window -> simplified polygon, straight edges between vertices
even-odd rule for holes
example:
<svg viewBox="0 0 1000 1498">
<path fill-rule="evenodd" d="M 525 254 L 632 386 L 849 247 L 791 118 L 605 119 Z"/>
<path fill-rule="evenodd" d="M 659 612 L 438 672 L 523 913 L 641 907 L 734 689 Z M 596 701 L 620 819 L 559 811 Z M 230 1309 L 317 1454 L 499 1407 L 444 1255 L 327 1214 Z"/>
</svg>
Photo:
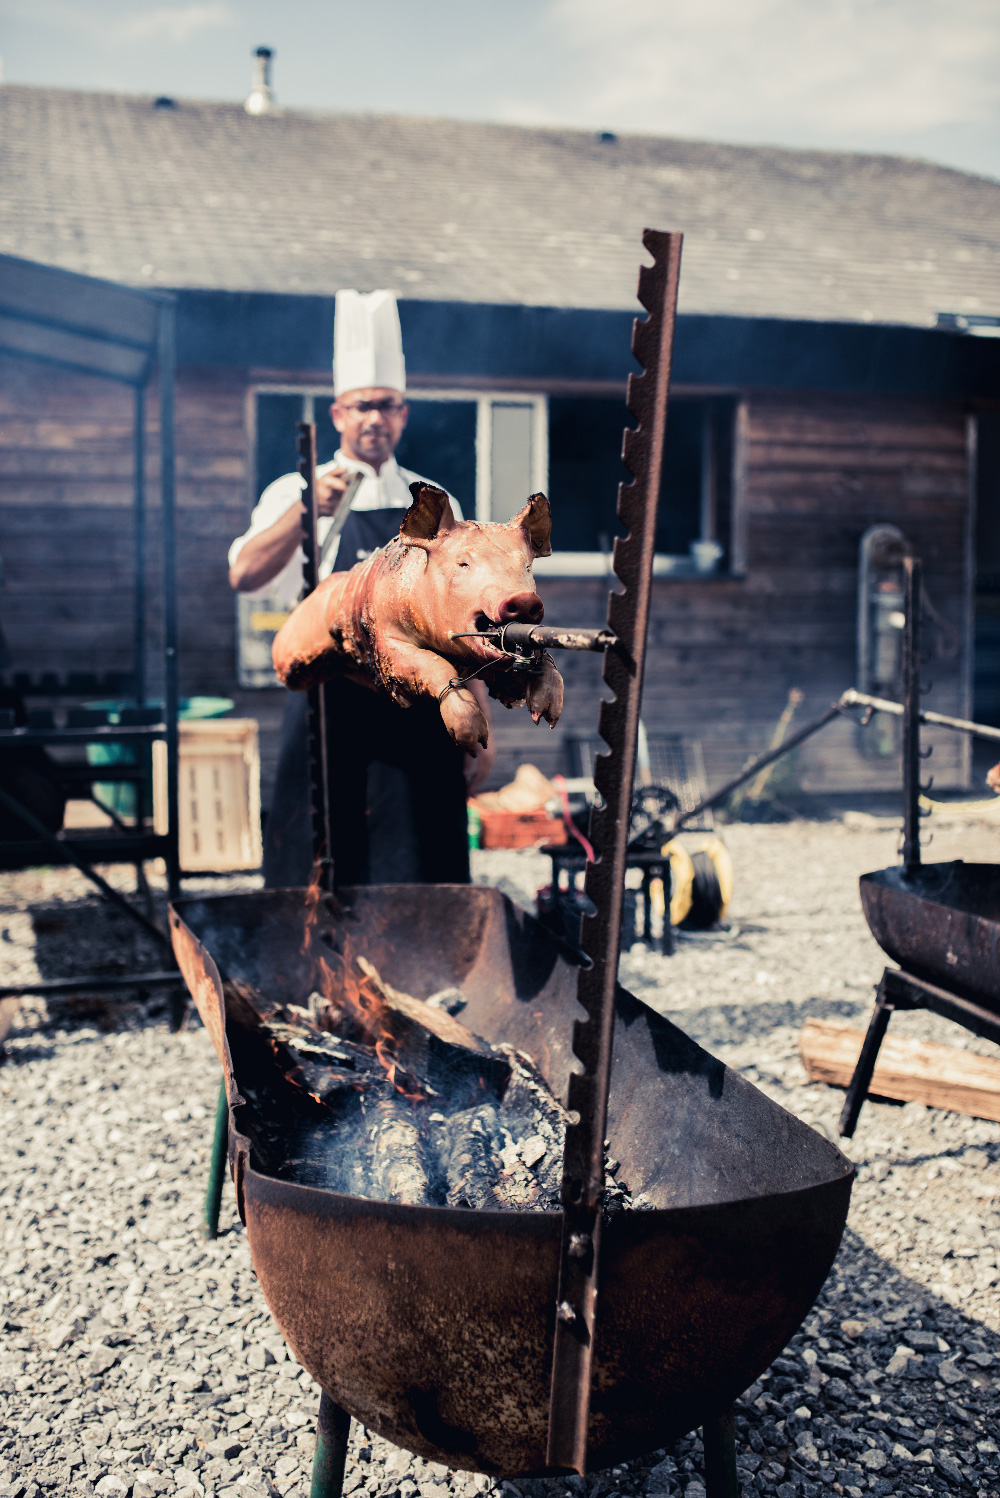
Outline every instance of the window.
<svg viewBox="0 0 1000 1498">
<path fill-rule="evenodd" d="M 457 498 L 467 516 L 483 520 L 506 521 L 521 508 L 531 493 L 548 489 L 547 402 L 544 396 L 442 391 L 409 392 L 410 418 L 396 454 L 400 464 L 442 485 Z M 340 442 L 329 413 L 333 390 L 289 390 L 258 391 L 256 406 L 256 497 L 276 478 L 295 469 L 295 422 L 308 420 L 316 421 L 318 461 L 330 461 Z"/>
<path fill-rule="evenodd" d="M 553 507 L 553 555 L 536 563 L 537 575 L 604 575 L 614 536 L 620 531 L 615 511 L 619 483 L 629 477 L 620 457 L 623 431 L 630 418 L 620 399 L 445 390 L 409 392 L 410 418 L 396 456 L 402 465 L 446 487 L 459 501 L 466 515 L 485 522 L 510 520 L 532 492 L 547 492 Z M 658 575 L 690 575 L 726 568 L 730 562 L 735 403 L 731 398 L 673 396 L 669 406 L 655 566 Z M 285 386 L 257 390 L 254 503 L 267 484 L 296 467 L 295 422 L 315 420 L 319 462 L 329 461 L 339 444 L 328 410 L 334 396 L 331 388 L 298 389 Z M 281 618 L 262 600 L 239 599 L 239 678 L 242 686 L 273 685 L 269 645 Z M 697 560 L 691 548 L 701 542 L 710 543 Z"/>
<path fill-rule="evenodd" d="M 685 574 L 728 565 L 731 522 L 735 403 L 729 398 L 674 396 L 669 405 L 657 535 L 657 574 Z M 538 564 L 539 573 L 598 573 L 605 572 L 613 538 L 620 530 L 615 510 L 619 483 L 629 478 L 619 455 L 628 414 L 622 402 L 609 398 L 552 398 L 549 403 L 549 493 L 553 509 L 553 542 L 556 555 Z M 716 542 L 718 551 L 703 550 L 700 569 L 691 551 L 697 542 Z"/>
</svg>

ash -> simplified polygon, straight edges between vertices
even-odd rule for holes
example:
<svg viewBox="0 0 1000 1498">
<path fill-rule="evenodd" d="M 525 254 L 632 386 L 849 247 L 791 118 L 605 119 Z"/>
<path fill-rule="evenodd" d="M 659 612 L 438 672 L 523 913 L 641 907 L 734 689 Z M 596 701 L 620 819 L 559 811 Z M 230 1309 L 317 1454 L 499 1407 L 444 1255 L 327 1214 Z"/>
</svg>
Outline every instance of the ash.
<svg viewBox="0 0 1000 1498">
<path fill-rule="evenodd" d="M 145 1498 L 148 1493 L 200 1498 L 307 1498 L 319 1391 L 283 1344 L 263 1301 L 228 1182 L 218 1241 L 203 1242 L 200 1227 L 219 1077 L 218 1063 L 200 1024 L 173 1035 L 159 998 L 23 1003 L 0 1077 L 0 1498 Z M 868 1102 L 849 1150 L 859 1169 L 849 1225 L 836 1266 L 805 1324 L 768 1371 L 736 1404 L 737 1452 L 744 1498 L 880 1498 L 999 1494 L 997 1412 L 1000 1407 L 1000 1126 L 920 1106 Z M 895 862 L 899 823 L 857 819 L 726 828 L 737 875 L 730 932 L 682 942 L 673 960 L 639 948 L 623 956 L 622 981 L 794 1113 L 833 1136 L 844 1094 L 807 1079 L 796 1052 L 799 1028 L 811 1016 L 866 1024 L 884 962 L 859 911 L 857 875 Z M 354 1425 L 344 1490 L 352 1498 L 605 1498 L 704 1497 L 704 1472 L 697 1432 L 661 1450 L 586 1478 L 497 1483 L 415 1458 Z M 95 898 L 74 870 L 0 874 L 0 983 L 32 982 L 114 964 L 160 966 L 157 950 L 131 950 L 132 926 Z M 529 853 L 475 853 L 475 875 L 527 903 L 549 876 L 549 861 Z M 939 828 L 934 820 L 933 858 L 1000 861 L 1000 831 L 983 825 Z M 916 1014 L 895 1016 L 889 1031 L 997 1053 L 946 1022 Z M 132 871 L 112 870 L 111 881 L 131 895 Z"/>
<path fill-rule="evenodd" d="M 303 1125 L 275 1172 L 298 1183 L 386 1201 L 476 1208 L 544 1210 L 558 1208 L 566 1114 L 528 1057 L 504 1046 L 491 1049 L 508 1064 L 511 1074 L 501 1097 L 444 1112 L 438 1099 L 409 1099 L 389 1083 L 365 1092 L 353 1092 L 342 1111 Z"/>
</svg>

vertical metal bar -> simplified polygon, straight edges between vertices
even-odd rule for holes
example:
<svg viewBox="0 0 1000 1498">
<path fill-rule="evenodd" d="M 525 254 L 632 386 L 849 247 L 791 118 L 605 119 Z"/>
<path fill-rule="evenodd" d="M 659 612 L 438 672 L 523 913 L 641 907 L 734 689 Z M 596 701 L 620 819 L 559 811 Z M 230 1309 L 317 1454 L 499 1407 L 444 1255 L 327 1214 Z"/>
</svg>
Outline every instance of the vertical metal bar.
<svg viewBox="0 0 1000 1498">
<path fill-rule="evenodd" d="M 732 489 L 730 505 L 730 572 L 735 575 L 742 575 L 747 571 L 749 550 L 748 478 L 749 466 L 750 416 L 749 400 L 745 397 L 739 400 L 735 414 Z"/>
<path fill-rule="evenodd" d="M 717 536 L 716 427 L 716 407 L 710 399 L 703 406 L 701 428 L 701 479 L 699 539 L 715 540 Z"/>
<path fill-rule="evenodd" d="M 212 1241 L 217 1238 L 223 1188 L 228 1158 L 228 1141 L 229 1107 L 224 1079 L 220 1085 L 214 1131 L 208 1183 L 204 1206 L 203 1236 Z"/>
<path fill-rule="evenodd" d="M 161 503 L 164 630 L 164 681 L 167 769 L 168 844 L 166 858 L 169 900 L 175 900 L 180 893 L 179 832 L 178 645 L 178 625 L 175 504 L 176 500 L 174 407 L 175 353 L 175 305 L 173 297 L 160 302 L 158 330 L 158 355 L 160 390 L 160 437 Z"/>
<path fill-rule="evenodd" d="M 317 1439 L 310 1490 L 310 1498 L 339 1498 L 342 1492 L 345 1466 L 350 1432 L 350 1416 L 323 1390 L 321 1394 L 317 1428 Z"/>
<path fill-rule="evenodd" d="M 492 399 L 487 396 L 479 396 L 477 400 L 476 451 L 476 483 L 475 518 L 479 523 L 489 522 L 491 518 L 492 473 Z"/>
<path fill-rule="evenodd" d="M 881 1045 L 886 1033 L 893 1011 L 893 1006 L 888 997 L 886 974 L 884 973 L 877 992 L 876 1004 L 855 1069 L 850 1082 L 838 1126 L 840 1135 L 849 1138 L 853 1137 L 862 1106 L 867 1097 Z"/>
<path fill-rule="evenodd" d="M 322 887 L 332 893 L 334 880 L 329 797 L 325 688 L 321 684 L 307 692 L 307 723 L 311 793 L 311 815 L 314 864 Z M 298 470 L 304 484 L 302 496 L 303 565 L 303 598 L 312 592 L 318 584 L 318 520 L 315 497 L 315 423 L 301 421 L 298 425 Z"/>
<path fill-rule="evenodd" d="M 145 494 L 145 387 L 137 386 L 134 391 L 134 609 L 133 636 L 133 689 L 136 703 L 141 706 L 146 702 L 146 660 L 145 545 L 146 523 Z"/>
<path fill-rule="evenodd" d="M 706 1485 L 706 1498 L 739 1498 L 740 1490 L 736 1460 L 734 1411 L 731 1407 L 722 1414 L 705 1421 L 702 1430 Z"/>
<path fill-rule="evenodd" d="M 976 541 L 978 524 L 979 415 L 971 412 L 966 418 L 967 506 L 964 552 L 963 581 L 964 586 L 962 668 L 962 705 L 959 715 L 973 720 L 975 714 L 975 641 L 977 573 Z M 971 737 L 963 736 L 960 741 L 961 783 L 966 789 L 972 785 L 973 747 Z"/>
<path fill-rule="evenodd" d="M 921 866 L 920 831 L 920 650 L 921 560 L 907 555 L 904 559 L 904 598 L 905 620 L 904 645 L 904 704 L 902 742 L 902 765 L 904 828 L 902 856 L 904 874 L 911 874 Z"/>
<path fill-rule="evenodd" d="M 597 911 L 583 922 L 583 945 L 593 964 L 580 970 L 577 997 L 588 1018 L 574 1025 L 573 1049 L 582 1069 L 569 1077 L 568 1108 L 579 1118 L 566 1129 L 561 1196 L 563 1219 L 550 1397 L 547 1466 L 563 1470 L 585 1472 L 604 1186 L 604 1146 L 632 791 L 639 727 L 682 236 L 645 230 L 642 240 L 654 263 L 640 271 L 638 296 L 649 315 L 634 325 L 632 349 L 644 372 L 629 378 L 627 406 L 639 426 L 624 433 L 623 458 L 635 480 L 619 489 L 618 514 L 627 532 L 614 543 L 614 571 L 623 588 L 609 596 L 608 621 L 619 643 L 605 653 L 603 676 L 614 697 L 601 703 L 598 729 L 610 752 L 596 757 L 593 779 L 604 805 L 592 814 L 590 835 L 597 859 L 586 868 L 585 891 Z"/>
</svg>

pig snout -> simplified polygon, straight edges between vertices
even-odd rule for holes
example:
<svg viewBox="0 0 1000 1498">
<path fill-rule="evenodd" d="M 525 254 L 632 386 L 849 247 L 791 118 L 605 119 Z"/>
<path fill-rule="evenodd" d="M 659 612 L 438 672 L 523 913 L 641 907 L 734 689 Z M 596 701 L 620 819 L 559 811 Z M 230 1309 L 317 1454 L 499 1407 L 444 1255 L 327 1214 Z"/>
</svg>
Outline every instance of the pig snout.
<svg viewBox="0 0 1000 1498">
<path fill-rule="evenodd" d="M 504 624 L 515 622 L 540 623 L 544 615 L 544 608 L 541 598 L 535 593 L 526 591 L 511 595 L 500 602 L 497 623 Z"/>
</svg>

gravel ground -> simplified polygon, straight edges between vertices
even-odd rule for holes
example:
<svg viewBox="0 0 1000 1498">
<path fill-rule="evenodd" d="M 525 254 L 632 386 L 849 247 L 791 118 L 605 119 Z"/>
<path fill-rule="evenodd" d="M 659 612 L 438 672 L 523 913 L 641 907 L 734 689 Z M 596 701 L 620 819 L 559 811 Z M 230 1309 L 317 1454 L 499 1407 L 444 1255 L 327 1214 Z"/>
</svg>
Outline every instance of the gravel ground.
<svg viewBox="0 0 1000 1498">
<path fill-rule="evenodd" d="M 305 1498 L 319 1392 L 284 1349 L 258 1289 L 228 1187 L 219 1240 L 206 1244 L 200 1237 L 200 1214 L 218 1082 L 218 1065 L 199 1023 L 170 1034 L 166 1000 L 25 1002 L 9 1039 L 0 1078 L 0 1415 L 0 1498 L 96 1493 L 106 1498 L 153 1493 Z M 743 1493 L 812 1498 L 819 1494 L 1000 1493 L 996 1434 L 1000 1361 L 997 1250 L 1000 1245 L 1000 1126 L 922 1107 L 868 1103 L 849 1150 L 859 1170 L 847 1234 L 831 1278 L 802 1330 L 736 1408 Z M 865 1021 L 883 962 L 859 911 L 857 875 L 895 861 L 897 828 L 859 815 L 841 821 L 727 828 L 737 879 L 729 932 L 683 940 L 672 960 L 636 947 L 622 958 L 622 981 L 796 1114 L 833 1137 L 843 1094 L 807 1081 L 796 1051 L 799 1028 L 808 1016 Z M 123 917 L 89 896 L 79 875 L 63 870 L 0 876 L 0 983 L 158 963 Z M 692 1436 L 649 1458 L 581 1480 L 504 1484 L 503 1498 L 703 1493 L 700 1443 Z M 470 1495 L 496 1485 L 423 1462 L 355 1428 L 346 1487 L 381 1498 Z M 476 875 L 524 902 L 547 877 L 547 861 L 530 854 L 476 854 Z M 938 829 L 930 857 L 1000 860 L 1000 830 L 976 825 Z M 892 1021 L 897 1032 L 991 1049 L 931 1016 L 905 1015 Z"/>
</svg>

